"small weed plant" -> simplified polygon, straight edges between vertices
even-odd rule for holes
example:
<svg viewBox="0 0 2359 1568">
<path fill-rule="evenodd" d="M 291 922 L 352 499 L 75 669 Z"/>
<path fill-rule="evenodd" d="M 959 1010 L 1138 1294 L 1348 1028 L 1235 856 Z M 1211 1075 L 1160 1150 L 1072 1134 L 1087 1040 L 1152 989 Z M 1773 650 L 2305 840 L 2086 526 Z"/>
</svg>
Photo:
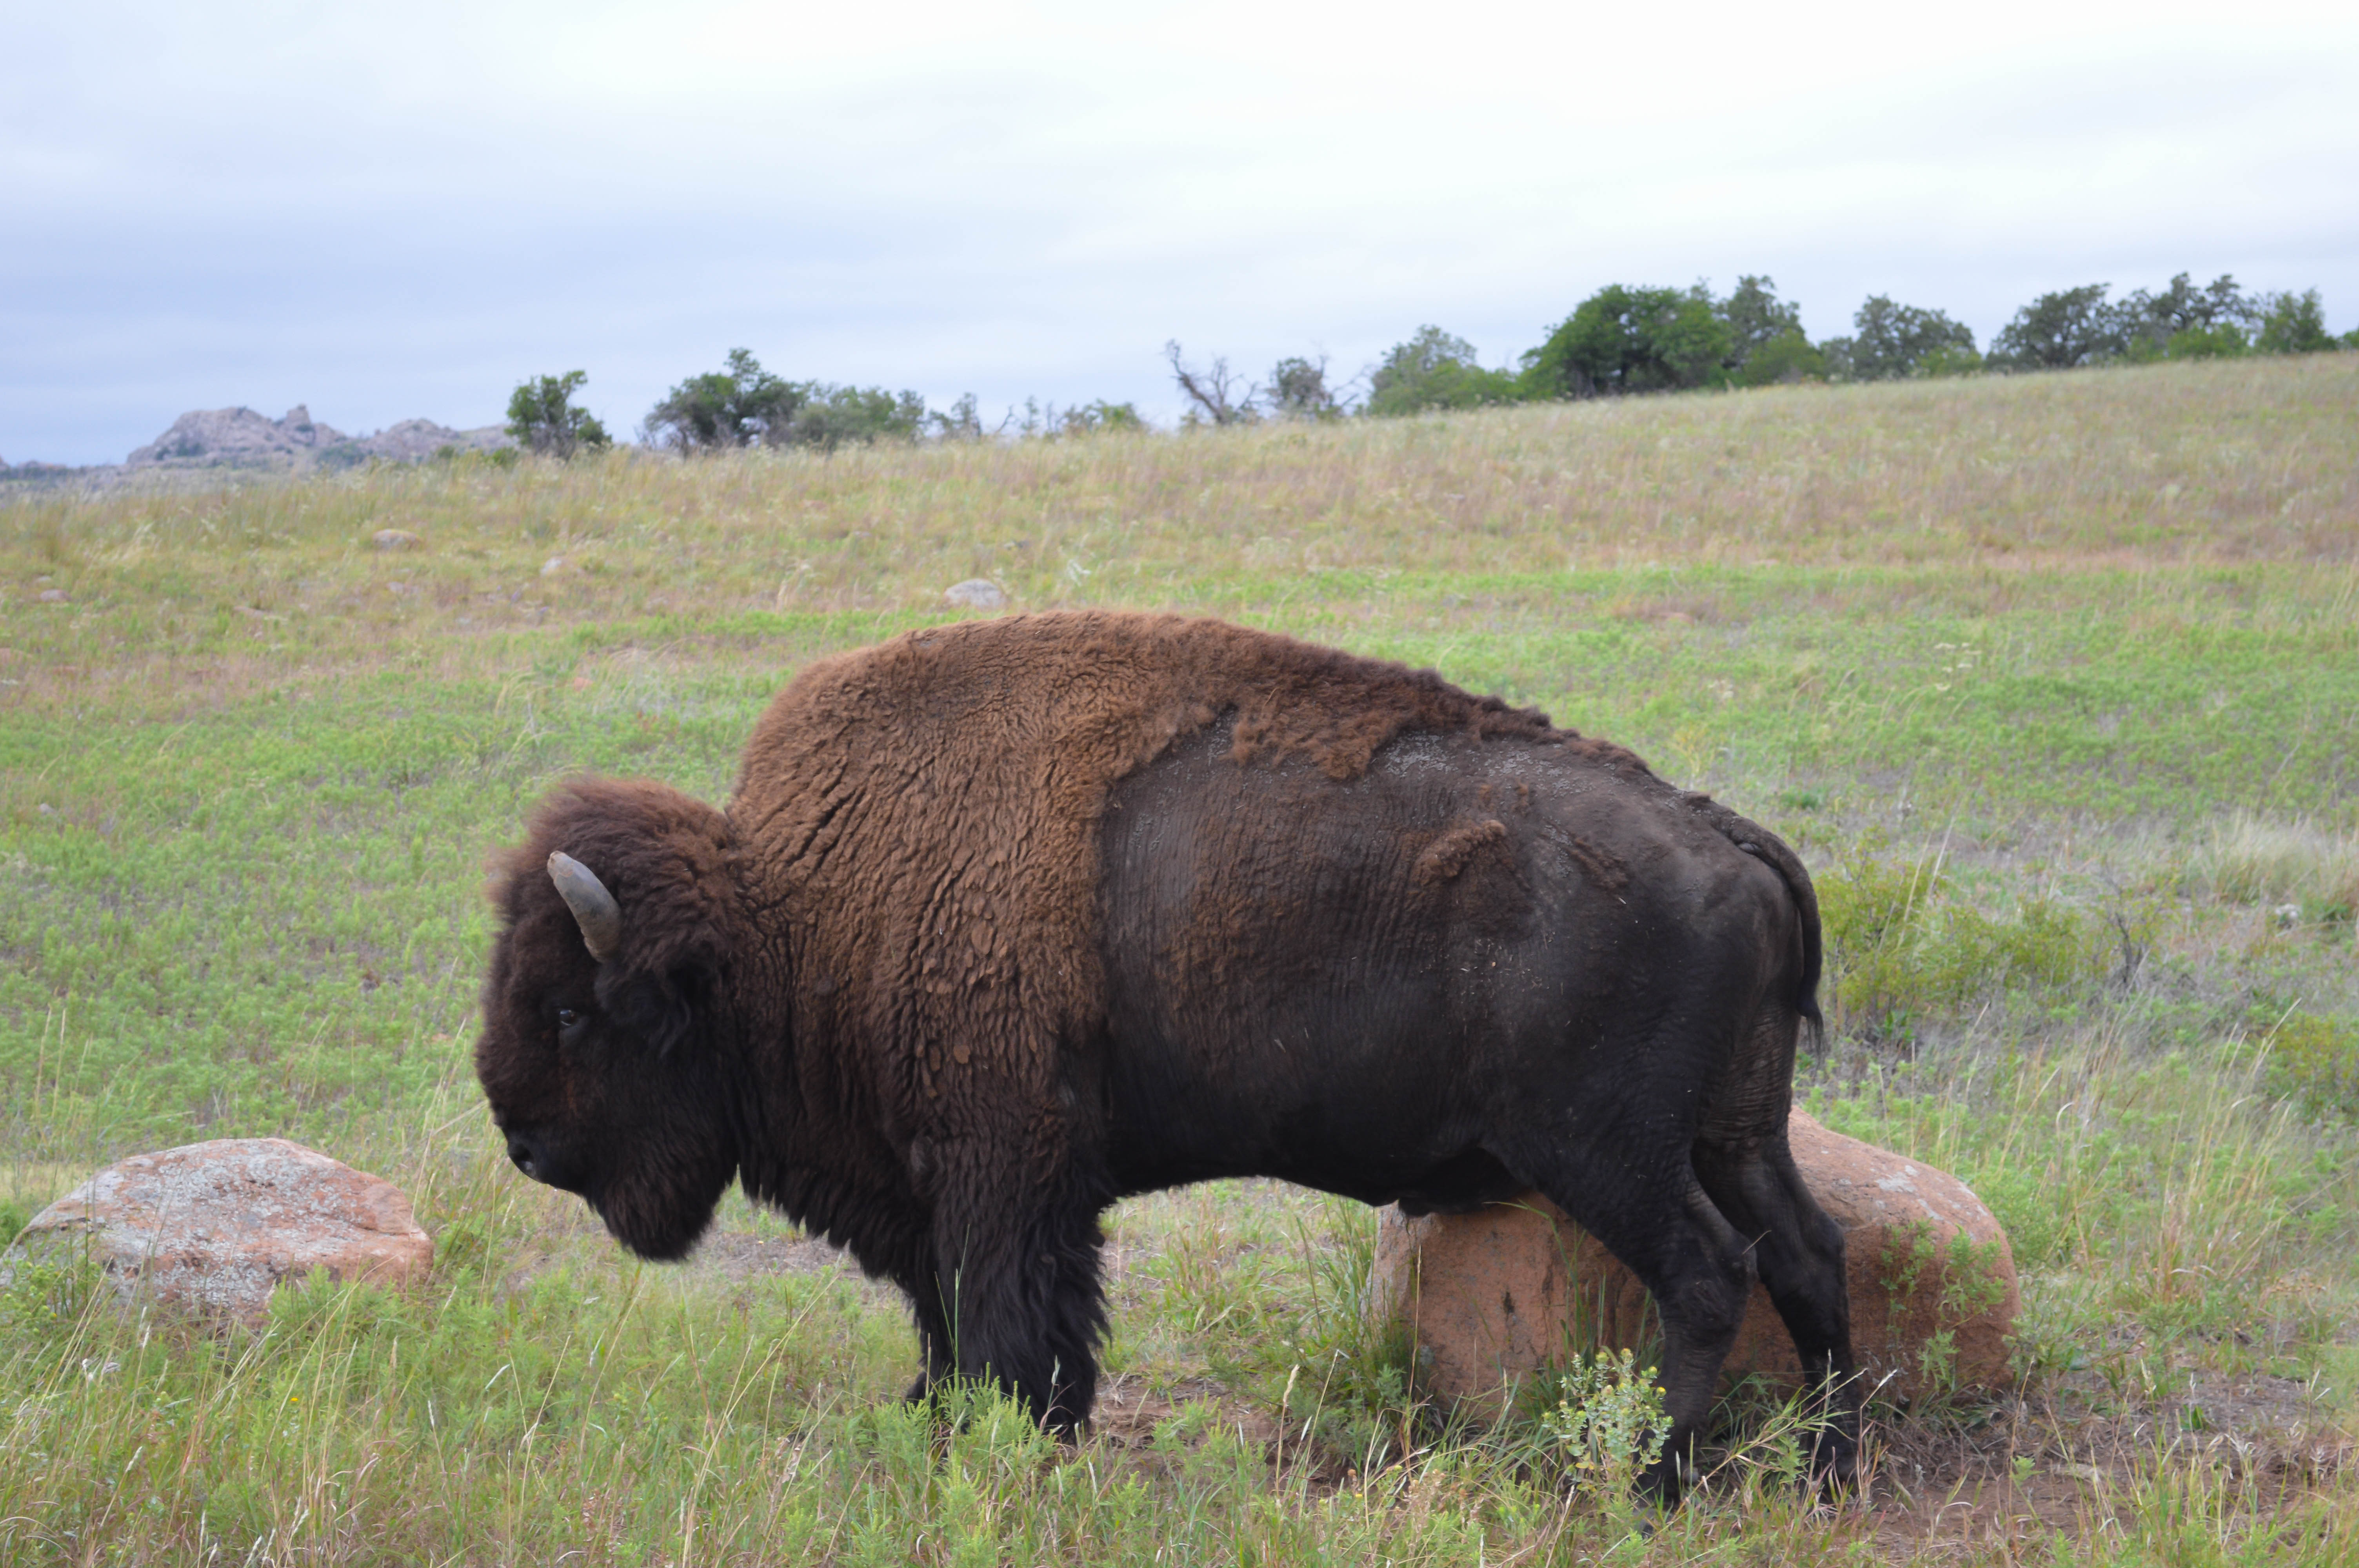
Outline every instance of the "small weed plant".
<svg viewBox="0 0 2359 1568">
<path fill-rule="evenodd" d="M 1600 1351 L 1586 1358 L 1577 1357 L 1556 1376 L 1558 1401 L 1539 1418 L 1540 1432 L 1579 1488 L 1616 1499 L 1627 1494 L 1637 1476 L 1660 1457 L 1670 1426 L 1655 1367 L 1636 1367 L 1631 1350 Z"/>
</svg>

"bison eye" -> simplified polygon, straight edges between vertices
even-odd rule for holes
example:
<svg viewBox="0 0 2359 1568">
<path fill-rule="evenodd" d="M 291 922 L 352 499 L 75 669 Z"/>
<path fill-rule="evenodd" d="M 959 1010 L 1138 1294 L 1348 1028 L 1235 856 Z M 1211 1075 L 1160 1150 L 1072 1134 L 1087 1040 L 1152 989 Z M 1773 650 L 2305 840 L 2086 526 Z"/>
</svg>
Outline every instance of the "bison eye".
<svg viewBox="0 0 2359 1568">
<path fill-rule="evenodd" d="M 560 1009 L 557 1014 L 557 1022 L 560 1030 L 571 1031 L 580 1021 L 578 1013 L 571 1009 Z"/>
</svg>

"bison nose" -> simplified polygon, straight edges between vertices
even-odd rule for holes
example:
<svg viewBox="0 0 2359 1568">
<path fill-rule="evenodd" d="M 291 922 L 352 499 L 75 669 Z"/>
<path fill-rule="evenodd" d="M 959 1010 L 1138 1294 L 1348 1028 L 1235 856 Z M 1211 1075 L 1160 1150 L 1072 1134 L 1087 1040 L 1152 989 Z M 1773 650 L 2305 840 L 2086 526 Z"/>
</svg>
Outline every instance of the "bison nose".
<svg viewBox="0 0 2359 1568">
<path fill-rule="evenodd" d="M 507 1142 L 507 1151 L 511 1160 L 523 1174 L 538 1180 L 537 1153 L 530 1142 L 521 1134 L 510 1134 Z"/>
</svg>

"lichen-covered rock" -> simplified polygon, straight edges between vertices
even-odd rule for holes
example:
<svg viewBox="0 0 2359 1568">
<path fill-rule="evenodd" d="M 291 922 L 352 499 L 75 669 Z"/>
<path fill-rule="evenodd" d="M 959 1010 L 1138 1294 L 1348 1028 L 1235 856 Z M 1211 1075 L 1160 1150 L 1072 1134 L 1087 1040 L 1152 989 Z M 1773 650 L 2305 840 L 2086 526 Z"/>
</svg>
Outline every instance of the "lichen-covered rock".
<svg viewBox="0 0 2359 1568">
<path fill-rule="evenodd" d="M 953 585 L 943 592 L 944 602 L 951 607 L 992 610 L 1005 608 L 1008 601 L 1006 593 L 995 582 L 982 579 L 970 579 Z"/>
<path fill-rule="evenodd" d="M 1390 1207 L 1381 1213 L 1374 1283 L 1375 1309 L 1404 1320 L 1414 1336 L 1423 1386 L 1443 1397 L 1499 1406 L 1509 1381 L 1593 1347 L 1643 1348 L 1657 1334 L 1647 1293 L 1634 1276 L 1543 1195 L 1535 1193 L 1469 1214 L 1409 1217 Z M 2007 1381 L 2011 1332 L 2020 1304 L 2016 1269 L 1997 1220 L 1964 1184 L 1943 1172 L 1831 1131 L 1797 1108 L 1788 1130 L 1798 1166 L 1821 1206 L 1845 1229 L 1854 1351 L 1871 1386 L 1908 1397 L 1936 1387 L 1995 1386 Z M 1756 1283 L 1723 1377 L 1757 1373 L 1789 1385 L 1802 1376 L 1792 1345 L 1765 1291 Z"/>
<path fill-rule="evenodd" d="M 397 1284 L 424 1277 L 431 1267 L 432 1241 L 415 1221 L 408 1200 L 394 1184 L 285 1139 L 216 1140 L 124 1159 L 98 1173 L 34 1217 L 18 1244 L 30 1256 L 84 1246 L 126 1294 L 143 1289 L 160 1301 L 253 1324 L 263 1319 L 273 1287 L 321 1267 L 336 1279 Z"/>
</svg>

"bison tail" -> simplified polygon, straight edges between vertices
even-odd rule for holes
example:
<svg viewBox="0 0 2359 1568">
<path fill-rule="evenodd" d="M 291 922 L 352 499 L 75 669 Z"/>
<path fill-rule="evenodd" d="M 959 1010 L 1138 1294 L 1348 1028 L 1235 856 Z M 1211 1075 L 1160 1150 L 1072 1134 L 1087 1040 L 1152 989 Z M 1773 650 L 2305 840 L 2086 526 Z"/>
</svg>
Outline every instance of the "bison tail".
<svg viewBox="0 0 2359 1568">
<path fill-rule="evenodd" d="M 1779 875 L 1795 904 L 1799 928 L 1799 973 L 1792 1004 L 1803 1021 L 1813 1055 L 1823 1047 L 1824 1021 L 1817 995 L 1822 974 L 1823 950 L 1820 909 L 1811 878 L 1799 858 L 1781 838 L 1703 795 L 1689 795 L 1688 801 L 1708 817 L 1714 827 L 1741 850 L 1763 861 Z"/>
<path fill-rule="evenodd" d="M 1810 1031 L 1814 1054 L 1823 1044 L 1824 1019 L 1816 995 L 1822 977 L 1823 949 L 1820 911 L 1813 882 L 1799 857 L 1782 839 L 1772 838 L 1767 842 L 1775 847 L 1776 858 L 1770 860 L 1795 900 L 1799 925 L 1800 965 L 1795 1005 Z"/>
</svg>

